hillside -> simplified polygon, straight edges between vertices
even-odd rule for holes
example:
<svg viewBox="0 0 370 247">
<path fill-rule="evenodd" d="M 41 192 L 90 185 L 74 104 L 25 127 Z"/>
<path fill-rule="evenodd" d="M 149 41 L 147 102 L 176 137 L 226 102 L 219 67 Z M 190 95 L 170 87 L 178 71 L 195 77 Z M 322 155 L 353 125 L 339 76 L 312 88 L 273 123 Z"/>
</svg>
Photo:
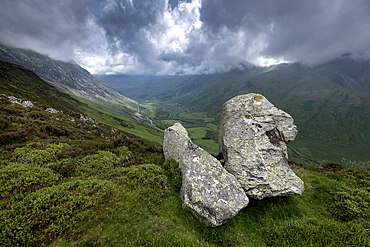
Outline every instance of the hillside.
<svg viewBox="0 0 370 247">
<path fill-rule="evenodd" d="M 2 61 L 5 47 L 0 45 L 0 93 L 15 93 L 21 97 L 28 97 L 32 101 L 40 103 L 48 101 L 53 105 L 57 102 L 62 107 L 67 107 L 75 111 L 91 117 L 98 121 L 133 134 L 161 143 L 162 141 L 162 135 L 161 131 L 143 120 L 143 116 L 136 117 L 137 106 L 136 102 L 119 94 L 107 85 L 101 82 L 77 65 L 56 61 L 35 52 L 18 49 L 7 51 L 7 56 L 11 57 L 22 56 L 23 60 L 14 58 L 13 60 L 20 63 L 20 61 L 30 67 L 35 65 L 39 75 L 33 73 L 22 67 Z M 36 56 L 44 61 L 44 65 L 39 68 L 31 61 Z M 45 82 L 42 78 L 47 78 L 52 75 L 58 78 L 64 78 L 53 82 L 49 81 Z M 71 90 L 64 84 L 70 82 L 75 89 Z M 25 57 L 26 52 L 29 56 Z M 69 66 L 70 70 L 65 69 Z M 70 77 L 68 73 L 72 73 Z"/>
<path fill-rule="evenodd" d="M 16 65 L 1 63 L 0 90 L 0 246 L 201 246 L 370 246 L 370 180 L 369 172 L 347 168 L 338 164 L 328 164 L 323 168 L 308 168 L 300 164 L 291 162 L 292 168 L 305 184 L 305 193 L 301 196 L 269 198 L 259 201 L 253 200 L 229 223 L 216 228 L 207 227 L 194 218 L 191 213 L 183 210 L 179 193 L 181 182 L 181 173 L 175 161 L 164 161 L 161 145 L 105 125 L 81 115 L 73 106 L 84 104 L 44 82 L 31 72 Z M 9 101 L 9 96 L 33 102 L 26 107 Z M 56 111 L 46 110 L 51 107 Z"/>
<path fill-rule="evenodd" d="M 49 57 L 30 50 L 21 49 L 0 45 L 0 60 L 20 65 L 32 71 L 45 81 L 54 86 L 72 93 L 85 99 L 101 104 L 111 102 L 121 105 L 130 109 L 134 109 L 136 105 L 135 101 L 122 95 L 117 93 L 113 88 L 94 77 L 87 71 L 74 62 L 65 62 L 52 59 Z"/>
<path fill-rule="evenodd" d="M 235 70 L 225 73 L 206 75 L 154 77 L 122 76 L 100 76 L 99 78 L 114 87 L 121 93 L 127 92 L 133 98 L 148 108 L 147 115 L 152 117 L 157 126 L 165 129 L 167 122 L 172 123 L 170 119 L 175 119 L 193 129 L 191 136 L 196 142 L 217 150 L 217 137 L 214 126 L 218 124 L 219 112 L 224 102 L 237 95 L 253 92 L 262 94 L 276 106 L 292 115 L 299 130 L 296 140 L 289 145 L 307 158 L 320 162 L 324 160 L 339 162 L 343 158 L 358 161 L 370 161 L 370 61 L 355 61 L 345 58 L 314 67 L 309 67 L 299 64 L 282 64 L 264 68 L 255 68 L 243 70 Z"/>
</svg>

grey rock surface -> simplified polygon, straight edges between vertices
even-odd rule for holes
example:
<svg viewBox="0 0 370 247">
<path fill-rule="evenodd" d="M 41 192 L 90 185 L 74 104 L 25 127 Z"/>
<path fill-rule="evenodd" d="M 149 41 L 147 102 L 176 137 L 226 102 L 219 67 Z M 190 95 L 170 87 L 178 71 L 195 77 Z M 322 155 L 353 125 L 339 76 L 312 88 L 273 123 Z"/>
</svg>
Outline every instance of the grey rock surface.
<svg viewBox="0 0 370 247">
<path fill-rule="evenodd" d="M 44 110 L 49 113 L 55 114 L 59 113 L 59 111 L 53 108 L 48 108 Z"/>
<path fill-rule="evenodd" d="M 288 157 L 286 143 L 293 140 L 297 133 L 297 129 L 293 122 L 293 118 L 288 114 L 272 105 L 265 97 L 259 94 L 248 94 L 235 97 L 224 104 L 220 115 L 218 128 L 219 148 L 223 154 L 225 161 L 225 168 L 236 177 L 249 196 L 256 199 L 262 199 L 266 197 L 302 194 L 304 190 L 304 185 L 302 180 L 292 171 L 287 162 Z"/>
<path fill-rule="evenodd" d="M 98 123 L 96 121 L 91 118 L 88 117 L 81 114 L 80 115 L 80 120 L 85 121 L 85 122 L 88 121 L 92 123 Z"/>
<path fill-rule="evenodd" d="M 185 128 L 181 124 L 177 123 L 165 130 L 163 147 L 164 153 L 166 159 L 173 159 L 177 161 L 182 172 L 182 182 L 181 195 L 183 207 L 190 211 L 202 222 L 208 225 L 215 227 L 227 222 L 233 218 L 239 211 L 248 205 L 249 200 L 236 178 L 224 169 L 218 160 L 196 145 L 192 143 Z"/>
<path fill-rule="evenodd" d="M 8 96 L 8 100 L 12 103 L 15 103 L 20 105 L 27 109 L 30 108 L 31 108 L 35 105 L 30 101 L 28 101 L 21 99 L 19 99 L 13 96 Z"/>
</svg>

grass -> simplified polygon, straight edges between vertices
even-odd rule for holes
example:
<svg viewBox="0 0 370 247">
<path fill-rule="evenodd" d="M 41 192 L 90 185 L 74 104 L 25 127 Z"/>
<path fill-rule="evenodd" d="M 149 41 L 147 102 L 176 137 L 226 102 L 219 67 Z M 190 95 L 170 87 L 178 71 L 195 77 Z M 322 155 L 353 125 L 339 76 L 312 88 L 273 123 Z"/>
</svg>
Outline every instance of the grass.
<svg viewBox="0 0 370 247">
<path fill-rule="evenodd" d="M 40 95 L 40 100 L 34 108 L 26 109 L 16 104 L 11 104 L 4 95 L 0 97 L 0 246 L 7 246 L 370 246 L 370 175 L 368 171 L 351 168 L 335 163 L 329 163 L 321 168 L 311 168 L 296 162 L 289 162 L 292 168 L 305 184 L 305 192 L 300 196 L 268 198 L 261 200 L 253 200 L 232 220 L 224 225 L 214 228 L 202 224 L 189 212 L 182 208 L 180 195 L 181 173 L 176 162 L 164 159 L 161 145 L 101 123 L 80 120 L 80 114 L 55 104 L 55 109 L 64 111 L 54 114 L 45 112 L 44 108 L 51 100 Z M 308 149 L 301 149 L 302 154 L 309 155 Z M 195 129 L 200 138 L 201 130 Z M 101 116 L 109 116 L 108 112 Z"/>
<path fill-rule="evenodd" d="M 369 170 L 370 166 L 366 165 L 367 161 L 362 159 L 364 153 L 368 153 L 370 151 L 366 148 L 346 146 L 341 146 L 334 143 L 330 143 L 322 141 L 312 140 L 305 138 L 298 138 L 289 144 L 293 148 L 298 151 L 305 157 L 316 161 L 316 162 L 324 164 L 330 162 L 341 162 L 346 164 L 348 163 L 349 167 L 355 167 Z M 290 153 L 290 158 L 294 161 L 302 161 L 301 159 L 294 157 L 293 153 Z M 351 165 L 347 162 L 342 161 L 344 160 L 351 160 L 356 162 Z"/>
<path fill-rule="evenodd" d="M 149 124 L 145 125 L 141 125 L 134 121 L 132 118 L 134 111 L 123 112 L 123 111 L 112 109 L 111 105 L 105 106 L 74 96 L 80 101 L 86 103 L 87 107 L 81 107 L 80 110 L 83 113 L 89 116 L 97 121 L 108 125 L 121 130 L 152 141 L 159 143 L 163 143 L 163 134 L 162 130 L 154 127 Z"/>
<path fill-rule="evenodd" d="M 308 246 L 369 246 L 370 177 L 367 171 L 346 168 L 338 164 L 329 164 L 323 169 L 306 168 L 296 163 L 291 164 L 295 172 L 305 183 L 305 193 L 301 196 L 267 198 L 260 201 L 251 199 L 249 205 L 227 224 L 216 228 L 205 226 L 182 208 L 179 190 L 181 183 L 181 174 L 176 162 L 169 160 L 149 165 L 144 163 L 153 161 L 143 159 L 138 164 L 126 161 L 144 153 L 119 145 L 109 151 L 101 150 L 94 154 L 76 156 L 70 164 L 73 164 L 72 173 L 66 174 L 57 168 L 65 161 L 57 158 L 68 156 L 68 152 L 72 152 L 74 145 L 59 143 L 46 148 L 25 146 L 12 152 L 8 159 L 2 161 L 0 181 L 3 189 L 1 195 L 1 243 L 7 245 L 22 245 L 39 246 L 45 244 L 52 246 Z"/>
<path fill-rule="evenodd" d="M 72 113 L 60 113 L 55 115 L 35 109 L 26 110 L 3 99 L 1 111 L 12 118 L 14 125 L 4 123 L 4 132 L 39 124 L 39 129 L 26 137 L 15 139 L 10 143 L 1 145 L 0 176 L 0 245 L 11 246 L 230 246 L 369 246 L 370 198 L 370 177 L 367 171 L 348 168 L 342 165 L 330 163 L 323 168 L 309 168 L 298 163 L 291 163 L 293 170 L 305 182 L 305 193 L 301 196 L 267 198 L 260 201 L 251 199 L 249 205 L 244 209 L 231 221 L 217 228 L 208 227 L 201 223 L 189 212 L 182 209 L 180 196 L 181 174 L 176 162 L 164 159 L 160 145 L 104 125 L 84 122 Z M 43 128 L 44 124 L 52 128 Z"/>
</svg>

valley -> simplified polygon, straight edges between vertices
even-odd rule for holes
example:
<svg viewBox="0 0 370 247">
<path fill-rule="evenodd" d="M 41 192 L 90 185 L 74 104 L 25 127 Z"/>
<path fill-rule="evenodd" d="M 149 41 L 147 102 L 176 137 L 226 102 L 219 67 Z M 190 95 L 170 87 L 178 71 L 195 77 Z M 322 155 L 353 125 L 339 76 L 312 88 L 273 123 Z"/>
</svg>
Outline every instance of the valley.
<svg viewBox="0 0 370 247">
<path fill-rule="evenodd" d="M 142 99 L 130 109 L 124 108 L 119 104 L 95 102 L 62 90 L 42 80 L 34 73 L 20 66 L 0 61 L 0 245 L 9 246 L 235 246 L 293 246 L 304 245 L 327 246 L 367 246 L 369 242 L 369 180 L 368 163 L 348 161 L 345 165 L 329 162 L 318 165 L 308 161 L 317 159 L 315 151 L 306 147 L 309 141 L 327 157 L 329 153 L 335 158 L 350 152 L 349 145 L 333 142 L 334 149 L 329 151 L 328 142 L 304 136 L 296 141 L 298 147 L 293 151 L 306 159 L 289 160 L 289 165 L 305 184 L 305 192 L 300 196 L 278 197 L 254 200 L 227 224 L 214 228 L 204 225 L 189 212 L 183 209 L 180 194 L 182 179 L 181 171 L 174 160 L 164 160 L 162 148 L 163 129 L 180 121 L 188 130 L 194 142 L 213 154 L 217 154 L 217 113 L 212 114 L 213 104 L 189 108 L 191 102 L 176 100 Z M 314 102 L 302 103 L 307 109 L 319 114 L 321 105 Z M 29 102 L 23 105 L 9 101 L 10 96 Z M 214 105 L 223 105 L 220 99 Z"/>
<path fill-rule="evenodd" d="M 109 84 L 120 93 L 131 97 L 139 103 L 145 115 L 153 120 L 153 124 L 163 130 L 171 124 L 177 121 L 181 122 L 189 131 L 190 137 L 211 153 L 215 154 L 218 148 L 216 135 L 219 113 L 224 102 L 237 95 L 248 93 L 259 93 L 263 95 L 276 106 L 288 113 L 293 117 L 298 128 L 298 137 L 288 145 L 307 159 L 313 160 L 317 163 L 350 161 L 367 162 L 370 158 L 370 97 L 367 90 L 370 86 L 369 75 L 370 63 L 365 61 L 359 62 L 344 58 L 314 67 L 309 67 L 299 64 L 283 64 L 262 68 L 256 67 L 243 70 L 234 70 L 224 73 L 206 75 L 164 76 L 130 76 L 126 75 L 96 76 L 101 80 Z M 290 153 L 292 160 L 298 161 L 302 159 Z"/>
<path fill-rule="evenodd" d="M 163 130 L 171 126 L 176 122 L 180 122 L 187 130 L 194 143 L 195 143 L 210 153 L 216 155 L 220 152 L 218 150 L 217 129 L 217 125 L 213 117 L 208 117 L 206 112 L 197 112 L 193 113 L 189 111 L 185 108 L 180 105 L 174 105 L 170 103 L 165 103 L 157 101 L 145 101 L 140 104 L 140 110 L 144 115 L 149 117 L 152 121 L 153 125 Z"/>
<path fill-rule="evenodd" d="M 362 0 L 353 1 L 333 0 L 324 1 L 160 0 L 83 0 L 47 1 L 3 0 L 0 9 L 0 247 L 168 247 L 211 247 L 370 246 L 370 1 Z"/>
</svg>

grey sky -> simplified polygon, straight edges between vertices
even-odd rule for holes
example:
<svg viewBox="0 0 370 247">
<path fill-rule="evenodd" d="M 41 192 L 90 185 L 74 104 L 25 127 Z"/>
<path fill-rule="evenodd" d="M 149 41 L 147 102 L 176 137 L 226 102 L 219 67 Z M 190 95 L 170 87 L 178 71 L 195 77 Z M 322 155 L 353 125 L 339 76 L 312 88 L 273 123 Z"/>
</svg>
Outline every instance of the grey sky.
<svg viewBox="0 0 370 247">
<path fill-rule="evenodd" d="M 221 72 L 248 64 L 267 65 L 284 61 L 301 62 L 312 65 L 324 62 L 346 54 L 351 54 L 355 58 L 369 59 L 370 55 L 370 0 L 313 0 L 307 1 L 285 0 L 185 0 L 62 0 L 4 0 L 0 9 L 0 43 L 34 50 L 51 56 L 57 59 L 67 60 L 72 59 L 93 73 L 106 74 L 124 73 L 129 74 L 189 74 Z"/>
</svg>

